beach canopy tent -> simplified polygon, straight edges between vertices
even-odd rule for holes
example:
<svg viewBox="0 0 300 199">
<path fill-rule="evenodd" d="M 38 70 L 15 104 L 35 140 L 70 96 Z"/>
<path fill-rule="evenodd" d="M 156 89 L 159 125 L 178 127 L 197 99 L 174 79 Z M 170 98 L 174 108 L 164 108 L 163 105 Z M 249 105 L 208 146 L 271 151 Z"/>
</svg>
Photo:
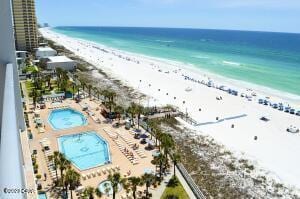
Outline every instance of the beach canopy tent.
<svg viewBox="0 0 300 199">
<path fill-rule="evenodd" d="M 158 151 L 153 151 L 152 154 L 153 157 L 156 157 L 160 155 L 161 153 Z"/>
<path fill-rule="evenodd" d="M 149 168 L 145 168 L 144 171 L 145 174 L 153 174 L 154 173 L 153 169 Z"/>
</svg>

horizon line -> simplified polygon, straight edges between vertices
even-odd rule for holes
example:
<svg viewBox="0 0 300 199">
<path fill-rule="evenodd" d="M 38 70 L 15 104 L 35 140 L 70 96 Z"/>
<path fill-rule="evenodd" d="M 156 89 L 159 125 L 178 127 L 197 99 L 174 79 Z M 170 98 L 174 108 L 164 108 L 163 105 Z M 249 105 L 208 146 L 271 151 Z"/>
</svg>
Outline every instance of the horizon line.
<svg viewBox="0 0 300 199">
<path fill-rule="evenodd" d="M 94 27 L 113 28 L 155 28 L 160 29 L 158 28 L 165 29 L 184 29 L 201 30 L 205 30 L 228 31 L 247 32 L 254 32 L 269 33 L 273 33 L 290 34 L 295 34 L 299 35 L 300 33 L 300 32 L 288 32 L 274 31 L 256 30 L 250 30 L 232 29 L 224 29 L 210 28 L 184 27 L 167 27 L 153 26 L 155 27 L 149 26 L 119 26 L 95 25 L 59 25 L 57 26 L 49 26 L 49 28 L 66 27 Z"/>
</svg>

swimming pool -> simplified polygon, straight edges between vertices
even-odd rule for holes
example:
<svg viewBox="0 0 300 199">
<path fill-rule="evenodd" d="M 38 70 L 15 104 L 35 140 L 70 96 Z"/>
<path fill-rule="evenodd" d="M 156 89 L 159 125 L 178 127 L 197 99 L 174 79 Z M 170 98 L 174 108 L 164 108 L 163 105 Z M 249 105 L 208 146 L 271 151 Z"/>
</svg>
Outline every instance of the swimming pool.
<svg viewBox="0 0 300 199">
<path fill-rule="evenodd" d="M 112 185 L 110 181 L 106 180 L 102 182 L 98 185 L 98 190 L 104 194 L 108 195 L 112 195 L 113 193 Z M 116 192 L 120 192 L 122 188 L 121 184 L 118 184 L 118 191 Z"/>
<path fill-rule="evenodd" d="M 78 169 L 83 170 L 89 169 L 95 167 L 110 163 L 111 161 L 108 143 L 99 135 L 93 131 L 86 132 L 77 134 L 75 134 L 62 136 L 58 138 L 59 151 L 65 155 L 67 159 L 71 161 Z"/>
<path fill-rule="evenodd" d="M 47 199 L 46 193 L 42 192 L 38 194 L 38 199 Z"/>
<path fill-rule="evenodd" d="M 86 117 L 81 113 L 70 108 L 66 108 L 68 109 L 62 109 L 52 110 L 49 116 L 48 120 L 53 129 L 57 130 L 64 129 L 72 128 L 74 127 L 86 125 L 87 121 Z"/>
</svg>

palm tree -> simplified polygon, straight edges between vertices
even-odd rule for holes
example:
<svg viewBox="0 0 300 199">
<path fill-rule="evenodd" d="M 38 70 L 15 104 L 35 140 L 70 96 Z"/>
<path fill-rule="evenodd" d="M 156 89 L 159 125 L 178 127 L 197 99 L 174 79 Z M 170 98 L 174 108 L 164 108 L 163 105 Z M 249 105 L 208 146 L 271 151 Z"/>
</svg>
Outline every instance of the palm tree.
<svg viewBox="0 0 300 199">
<path fill-rule="evenodd" d="M 119 120 L 119 124 L 120 123 L 121 117 L 122 113 L 123 115 L 124 109 L 122 106 L 118 105 L 114 108 L 115 113 L 116 112 L 118 120 Z"/>
<path fill-rule="evenodd" d="M 174 166 L 173 175 L 175 178 L 176 172 L 175 174 L 176 168 L 176 166 L 179 161 L 180 161 L 181 157 L 179 153 L 175 152 L 171 155 L 172 160 L 174 165 L 172 166 Z"/>
<path fill-rule="evenodd" d="M 132 126 L 134 126 L 134 119 L 137 111 L 136 110 L 136 106 L 137 106 L 133 101 L 129 107 L 128 107 L 127 111 L 130 115 L 131 116 Z"/>
<path fill-rule="evenodd" d="M 46 75 L 45 78 L 46 83 L 47 82 L 48 89 L 51 90 L 51 75 Z"/>
<path fill-rule="evenodd" d="M 82 90 L 84 91 L 86 87 L 86 84 L 84 80 L 80 80 L 80 84 L 81 84 Z M 84 98 L 85 98 L 85 95 L 84 95 Z M 78 91 L 78 92 L 80 92 Z M 78 94 L 80 94 L 78 93 Z"/>
<path fill-rule="evenodd" d="M 70 168 L 71 163 L 69 162 L 71 161 L 67 160 L 65 156 L 63 155 L 65 154 L 59 153 L 58 159 L 58 163 L 60 164 L 58 164 L 61 175 L 61 185 L 64 185 L 64 182 L 63 171 L 69 168 Z"/>
<path fill-rule="evenodd" d="M 76 83 L 74 82 L 72 82 L 72 86 L 73 94 L 72 95 L 74 101 L 75 98 L 75 89 L 77 89 Z"/>
<path fill-rule="evenodd" d="M 58 67 L 54 70 L 56 71 L 57 79 L 57 85 L 59 91 L 60 89 L 61 81 L 62 77 L 62 74 L 64 70 L 62 68 Z"/>
<path fill-rule="evenodd" d="M 116 106 L 116 104 L 114 100 L 115 100 L 116 94 L 114 91 L 108 90 L 106 94 L 106 96 L 108 99 L 108 101 L 104 104 L 109 107 L 110 115 L 112 111 L 112 108 Z"/>
<path fill-rule="evenodd" d="M 161 144 L 160 139 L 163 133 L 161 132 L 160 128 L 155 127 L 155 128 L 152 129 L 153 134 L 154 132 L 155 138 L 155 145 L 157 146 L 159 146 L 159 152 L 161 149 Z M 158 141 L 160 144 L 158 145 Z"/>
<path fill-rule="evenodd" d="M 89 98 L 91 98 L 91 91 L 93 87 L 90 83 L 87 87 L 88 87 Z"/>
<path fill-rule="evenodd" d="M 67 75 L 67 71 L 63 71 L 61 77 L 61 81 L 60 85 L 61 83 L 60 87 L 61 85 L 61 90 L 65 92 L 66 95 L 66 90 L 68 89 L 69 83 L 68 85 L 69 81 L 69 76 Z"/>
<path fill-rule="evenodd" d="M 75 190 L 80 184 L 80 174 L 76 172 L 76 171 L 72 169 L 68 169 L 66 172 L 65 177 L 65 183 L 68 187 L 69 185 L 69 189 L 71 193 L 71 199 L 73 199 L 73 190 Z"/>
<path fill-rule="evenodd" d="M 56 182 L 58 182 L 58 170 L 57 172 L 59 161 L 59 153 L 58 151 L 54 151 L 53 155 L 49 156 L 49 161 L 53 161 L 54 165 L 54 167 L 56 175 Z"/>
<path fill-rule="evenodd" d="M 93 87 L 94 96 L 95 95 L 96 95 L 99 102 L 100 95 L 100 92 L 97 87 Z"/>
<path fill-rule="evenodd" d="M 140 122 L 140 117 L 144 109 L 144 107 L 140 105 L 137 105 L 136 107 L 136 111 L 138 118 L 137 122 L 138 124 L 138 128 L 139 130 Z"/>
<path fill-rule="evenodd" d="M 149 188 L 153 183 L 154 185 L 155 180 L 155 176 L 152 174 L 146 173 L 142 175 L 142 179 L 143 181 L 146 185 L 146 199 L 148 199 L 149 192 Z"/>
<path fill-rule="evenodd" d="M 109 110 L 109 115 L 111 115 L 112 111 L 112 110 L 116 105 L 116 103 L 110 100 L 106 102 L 106 106 L 108 106 Z"/>
<path fill-rule="evenodd" d="M 97 197 L 100 198 L 102 197 L 102 192 L 97 188 L 96 187 L 94 191 Z"/>
<path fill-rule="evenodd" d="M 156 165 L 158 165 L 159 169 L 159 176 L 161 179 L 162 175 L 163 166 L 166 160 L 165 156 L 164 156 L 161 154 L 158 155 L 158 156 L 154 158 Z"/>
<path fill-rule="evenodd" d="M 144 182 L 143 181 L 140 177 L 138 177 L 132 176 L 134 177 L 130 177 L 128 178 L 129 184 L 133 193 L 133 198 L 136 199 L 136 196 L 137 186 L 143 186 Z"/>
<path fill-rule="evenodd" d="M 38 91 L 36 89 L 32 89 L 31 93 L 33 101 L 34 107 L 35 108 L 36 108 L 36 104 L 38 95 Z"/>
<path fill-rule="evenodd" d="M 84 196 L 84 198 L 93 199 L 94 199 L 94 193 L 95 191 L 93 187 L 88 186 L 88 188 L 87 186 L 83 192 Z"/>
<path fill-rule="evenodd" d="M 125 179 L 122 178 L 120 173 L 116 172 L 118 173 L 109 174 L 107 180 L 111 182 L 112 189 L 113 193 L 113 199 L 115 199 L 116 191 L 117 193 L 118 189 L 119 184 L 123 184 L 125 183 Z"/>
<path fill-rule="evenodd" d="M 169 134 L 163 133 L 160 140 L 161 140 L 161 146 L 163 149 L 166 160 L 166 163 L 168 163 L 168 158 L 169 150 L 174 149 L 175 144 L 173 139 L 171 135 Z"/>
<path fill-rule="evenodd" d="M 106 103 L 107 99 L 109 96 L 109 91 L 106 89 L 105 89 L 101 91 L 101 94 L 104 98 L 104 105 Z"/>
</svg>

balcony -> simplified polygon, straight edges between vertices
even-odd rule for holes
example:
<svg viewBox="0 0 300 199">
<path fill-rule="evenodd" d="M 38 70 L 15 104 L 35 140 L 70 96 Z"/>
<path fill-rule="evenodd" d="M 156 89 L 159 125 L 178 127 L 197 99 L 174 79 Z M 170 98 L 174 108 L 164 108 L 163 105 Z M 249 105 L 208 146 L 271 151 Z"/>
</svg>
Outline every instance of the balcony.
<svg viewBox="0 0 300 199">
<path fill-rule="evenodd" d="M 0 80 L 3 87 L 1 100 L 2 104 L 2 112 L 1 131 L 0 137 L 1 141 L 0 146 L 0 160 L 1 164 L 0 171 L 0 198 L 13 198 L 17 199 L 26 197 L 25 195 L 19 194 L 5 194 L 4 189 L 7 188 L 24 188 L 24 184 L 23 163 L 22 155 L 21 151 L 20 134 L 18 126 L 18 115 L 16 105 L 16 95 L 15 97 L 16 89 L 14 75 L 14 64 L 9 64 L 5 65 L 1 64 L 0 67 L 4 77 Z"/>
</svg>

